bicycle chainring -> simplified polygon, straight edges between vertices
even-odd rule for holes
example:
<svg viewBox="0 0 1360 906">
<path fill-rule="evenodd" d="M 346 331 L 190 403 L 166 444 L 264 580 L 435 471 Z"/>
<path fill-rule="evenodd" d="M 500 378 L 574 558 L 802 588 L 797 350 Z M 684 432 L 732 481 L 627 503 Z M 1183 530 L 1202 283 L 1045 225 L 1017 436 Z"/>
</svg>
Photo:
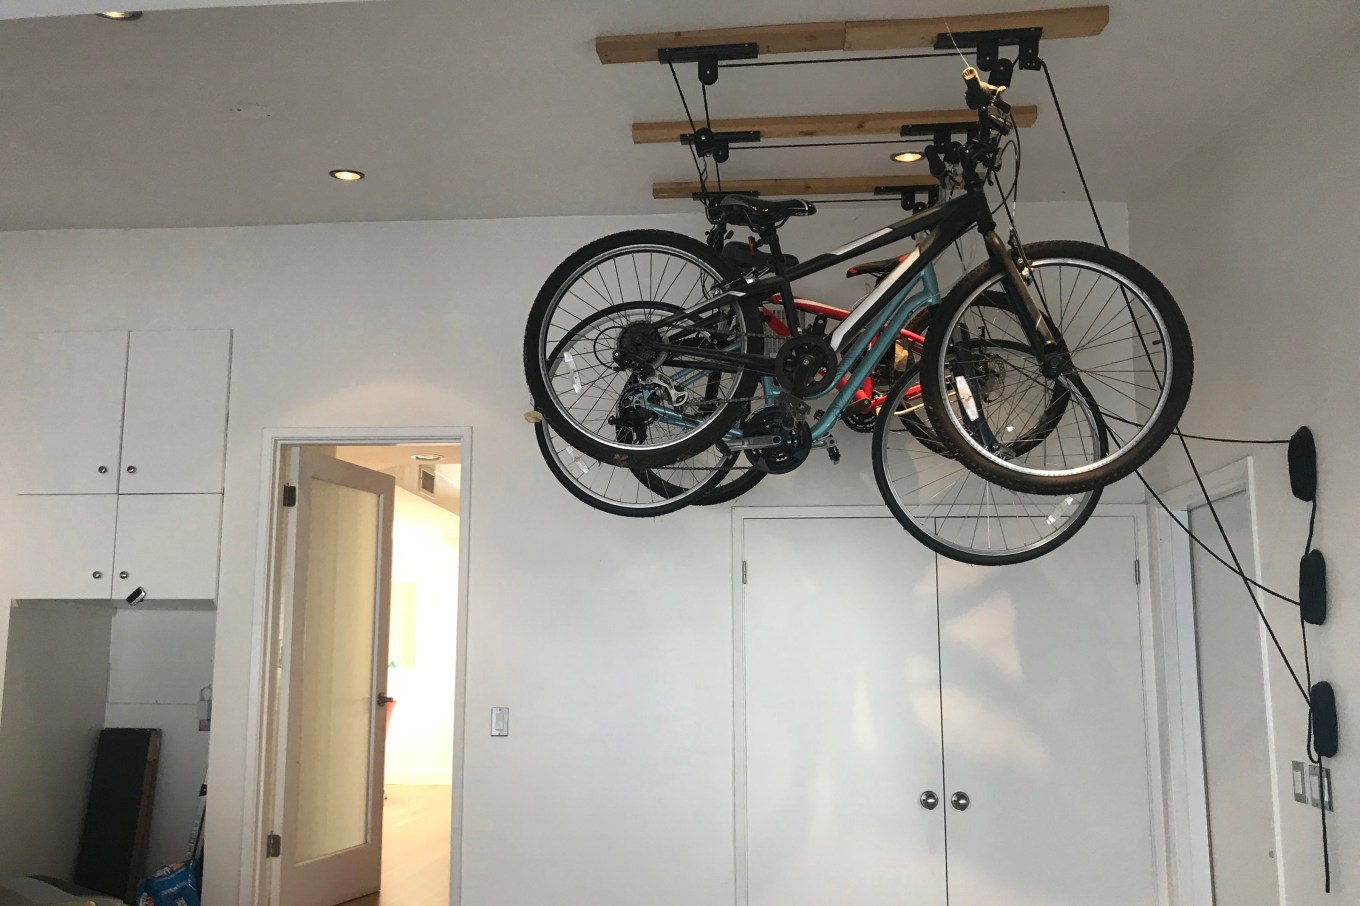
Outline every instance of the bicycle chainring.
<svg viewBox="0 0 1360 906">
<path fill-rule="evenodd" d="M 829 342 L 822 336 L 810 334 L 791 338 L 782 346 L 776 359 L 775 375 L 780 388 L 800 399 L 815 397 L 830 388 L 836 379 L 837 354 Z"/>
<path fill-rule="evenodd" d="M 770 435 L 780 439 L 776 446 L 747 450 L 745 454 L 754 467 L 769 474 L 782 474 L 793 471 L 806 461 L 812 450 L 811 432 L 806 422 L 798 418 L 791 406 L 785 403 L 776 403 L 757 410 L 749 415 L 742 423 L 742 432 L 745 436 Z"/>
</svg>

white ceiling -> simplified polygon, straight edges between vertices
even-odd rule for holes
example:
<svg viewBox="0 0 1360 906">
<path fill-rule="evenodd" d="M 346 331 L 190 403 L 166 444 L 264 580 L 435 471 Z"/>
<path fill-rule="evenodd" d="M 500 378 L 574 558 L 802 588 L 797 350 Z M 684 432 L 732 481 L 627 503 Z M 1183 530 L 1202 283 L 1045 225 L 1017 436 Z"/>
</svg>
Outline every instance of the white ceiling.
<svg viewBox="0 0 1360 906">
<path fill-rule="evenodd" d="M 241 6 L 256 6 L 329 2 L 381 2 L 381 0 L 0 0 L 0 19 L 28 18 L 92 14 L 112 10 L 120 2 L 126 4 L 126 8 L 140 11 Z"/>
<path fill-rule="evenodd" d="M 633 146 L 628 135 L 633 119 L 675 119 L 682 114 L 667 72 L 656 64 L 601 66 L 591 44 L 597 34 L 791 21 L 936 15 L 1032 8 L 1047 0 L 764 0 L 704 5 L 648 0 L 387 0 L 150 12 L 137 23 L 114 23 L 90 15 L 0 21 L 0 228 L 130 227 L 461 218 L 689 210 L 690 202 L 652 202 L 651 180 L 689 178 L 693 168 L 679 146 Z M 1053 70 L 1098 198 L 1118 200 L 1197 146 L 1211 153 L 1215 128 L 1251 109 L 1253 98 L 1276 77 L 1307 62 L 1321 43 L 1360 25 L 1356 0 L 1112 0 L 1111 24 L 1099 38 L 1048 42 L 1041 49 Z M 932 60 L 728 70 L 709 94 L 715 116 L 956 107 L 961 99 L 958 61 Z M 1040 123 L 1026 132 L 1022 199 L 1074 198 L 1078 189 L 1039 73 L 1019 73 L 1010 95 L 1014 102 L 1039 103 Z M 881 145 L 862 148 L 738 151 L 726 171 L 731 177 L 901 173 Z M 341 184 L 326 176 L 335 167 L 354 167 L 370 174 L 361 184 Z M 697 87 L 690 66 L 683 83 Z"/>
</svg>

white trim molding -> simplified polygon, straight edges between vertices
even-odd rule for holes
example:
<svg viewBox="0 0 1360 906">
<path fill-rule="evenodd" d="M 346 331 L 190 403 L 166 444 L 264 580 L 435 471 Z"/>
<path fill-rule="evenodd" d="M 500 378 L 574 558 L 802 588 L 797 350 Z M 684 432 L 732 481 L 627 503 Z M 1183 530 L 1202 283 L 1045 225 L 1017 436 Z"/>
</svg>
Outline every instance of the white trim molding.
<svg viewBox="0 0 1360 906">
<path fill-rule="evenodd" d="M 471 427 L 443 427 L 267 428 L 263 431 L 255 581 L 251 620 L 252 651 L 249 676 L 245 779 L 243 793 L 247 799 L 241 824 L 240 906 L 265 906 L 270 903 L 269 866 L 262 843 L 273 828 L 274 788 L 270 706 L 274 699 L 274 671 L 268 669 L 278 643 L 279 597 L 275 592 L 282 538 L 277 514 L 285 480 L 285 448 L 300 445 L 344 446 L 402 444 L 461 444 L 461 472 L 459 558 L 451 826 L 450 906 L 461 906 L 462 847 L 468 601 L 471 545 L 472 431 Z"/>
</svg>

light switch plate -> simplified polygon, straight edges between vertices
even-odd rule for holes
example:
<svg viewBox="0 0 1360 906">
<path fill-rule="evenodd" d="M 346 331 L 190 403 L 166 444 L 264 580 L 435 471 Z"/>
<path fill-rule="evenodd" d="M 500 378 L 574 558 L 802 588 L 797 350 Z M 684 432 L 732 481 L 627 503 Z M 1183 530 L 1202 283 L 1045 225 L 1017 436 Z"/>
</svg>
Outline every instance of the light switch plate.
<svg viewBox="0 0 1360 906">
<path fill-rule="evenodd" d="M 496 737 L 504 737 L 509 735 L 509 711 L 508 707 L 493 707 L 491 711 L 491 736 Z"/>
<path fill-rule="evenodd" d="M 1328 811 L 1334 810 L 1330 768 L 1321 767 L 1315 764 L 1308 764 L 1308 783 L 1311 805 L 1324 808 Z"/>
<path fill-rule="evenodd" d="M 1300 761 L 1292 761 L 1292 780 L 1294 800 L 1300 803 L 1309 804 L 1308 783 L 1305 764 Z"/>
</svg>

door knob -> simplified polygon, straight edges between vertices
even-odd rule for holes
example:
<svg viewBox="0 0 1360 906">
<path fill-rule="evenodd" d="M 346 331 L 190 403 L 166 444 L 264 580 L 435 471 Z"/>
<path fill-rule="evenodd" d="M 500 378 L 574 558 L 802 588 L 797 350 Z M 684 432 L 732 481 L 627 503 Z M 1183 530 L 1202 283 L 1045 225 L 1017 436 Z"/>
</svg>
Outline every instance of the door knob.
<svg viewBox="0 0 1360 906">
<path fill-rule="evenodd" d="M 970 803 L 970 798 L 966 792 L 959 791 L 953 794 L 951 798 L 951 804 L 956 810 L 963 811 L 969 807 Z"/>
<path fill-rule="evenodd" d="M 384 693 L 380 693 L 377 697 L 377 704 L 380 706 L 384 706 L 395 703 L 396 699 L 387 695 Z"/>
<path fill-rule="evenodd" d="M 933 791 L 928 790 L 922 793 L 919 800 L 922 807 L 928 810 L 932 810 L 936 808 L 939 802 L 937 794 Z"/>
</svg>

